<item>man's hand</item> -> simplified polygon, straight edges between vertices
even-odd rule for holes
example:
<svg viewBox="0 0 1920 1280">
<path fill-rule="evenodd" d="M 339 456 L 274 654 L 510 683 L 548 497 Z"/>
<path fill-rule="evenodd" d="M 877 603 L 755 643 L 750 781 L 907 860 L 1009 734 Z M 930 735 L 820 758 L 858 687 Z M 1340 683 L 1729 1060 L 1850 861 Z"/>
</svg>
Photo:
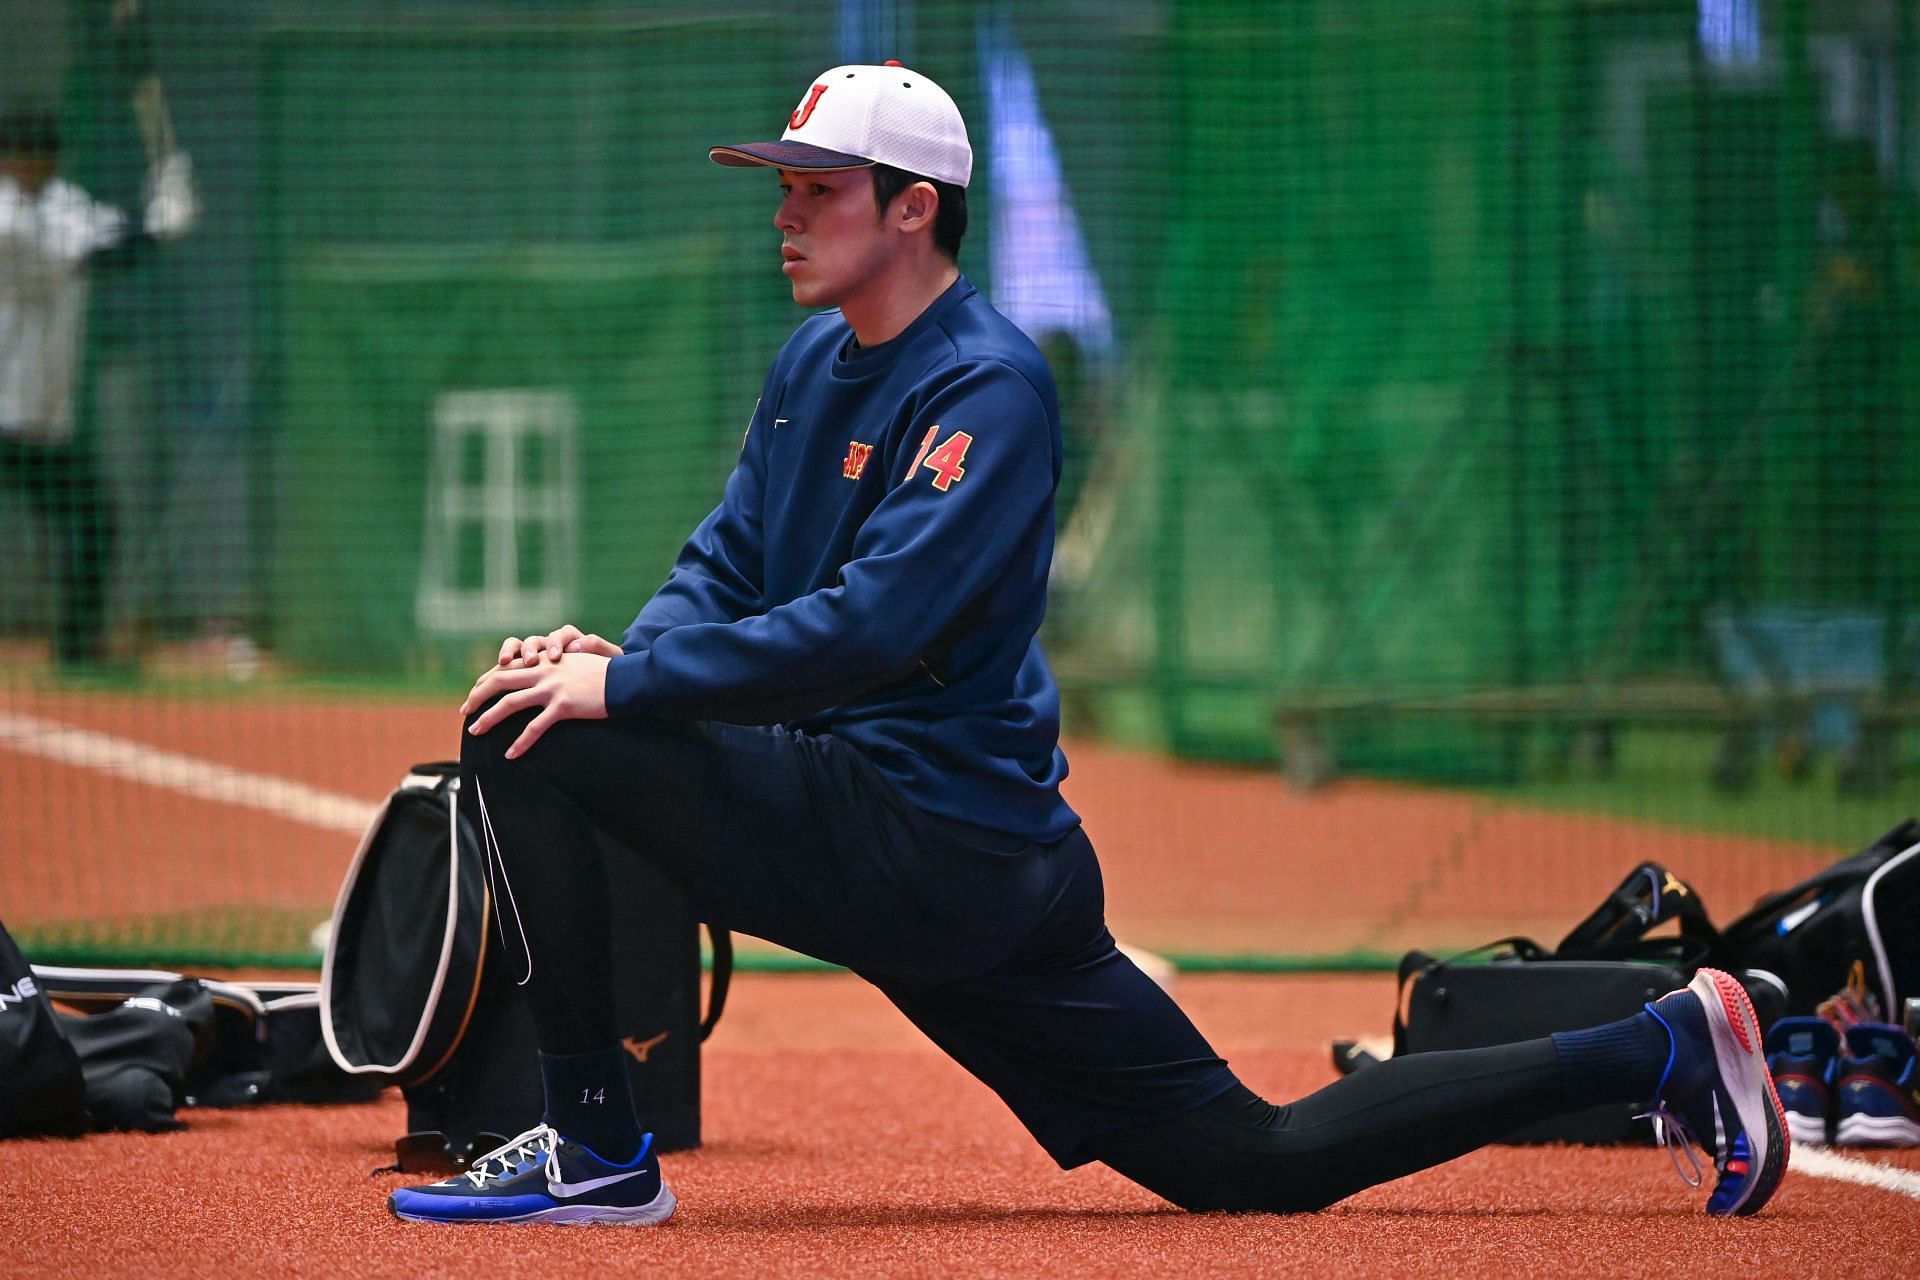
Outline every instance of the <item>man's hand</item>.
<svg viewBox="0 0 1920 1280">
<path fill-rule="evenodd" d="M 566 719 L 606 719 L 605 686 L 610 657 L 601 653 L 570 652 L 544 662 L 536 658 L 531 666 L 497 667 L 483 674 L 462 703 L 460 713 L 464 717 L 498 695 L 504 695 L 473 722 L 468 732 L 482 735 L 508 716 L 536 706 L 542 709 L 504 753 L 509 761 L 523 755 L 554 723 Z"/>
<path fill-rule="evenodd" d="M 504 668 L 535 666 L 542 661 L 557 661 L 566 653 L 581 653 L 594 654 L 611 659 L 623 655 L 618 645 L 597 635 L 585 633 L 570 623 L 550 634 L 508 638 L 502 643 L 497 664 Z"/>
</svg>

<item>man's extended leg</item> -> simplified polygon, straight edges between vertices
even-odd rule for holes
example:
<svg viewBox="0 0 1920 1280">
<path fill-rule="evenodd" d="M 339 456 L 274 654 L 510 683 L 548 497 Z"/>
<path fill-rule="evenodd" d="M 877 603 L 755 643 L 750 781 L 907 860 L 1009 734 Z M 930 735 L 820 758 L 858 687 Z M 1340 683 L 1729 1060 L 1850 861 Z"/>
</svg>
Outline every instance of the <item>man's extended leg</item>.
<svg viewBox="0 0 1920 1280">
<path fill-rule="evenodd" d="M 1066 1168 L 1096 1158 L 1187 1209 L 1298 1211 L 1322 1208 L 1366 1187 L 1451 1159 L 1534 1121 L 1608 1101 L 1649 1103 L 1678 1111 L 1703 1144 L 1724 1137 L 1724 1149 L 1712 1151 L 1722 1175 L 1709 1212 L 1751 1212 L 1765 1201 L 1784 1166 L 1785 1146 L 1750 1006 L 1731 978 L 1703 978 L 1631 1019 L 1591 1030 L 1495 1048 L 1407 1056 L 1367 1069 L 1287 1106 L 1271 1106 L 1238 1082 L 1171 998 L 1116 950 L 1104 924 L 1104 895 L 1096 860 L 1082 834 L 1055 846 L 1029 848 L 1021 857 L 1055 862 L 1048 916 L 1023 949 L 998 967 L 958 981 L 930 984 L 876 978 L 893 1001 L 947 1052 L 1001 1096 L 1048 1151 Z"/>
<path fill-rule="evenodd" d="M 1600 1091 L 1580 1094 L 1551 1039 L 1489 1048 L 1410 1055 L 1370 1066 L 1290 1104 L 1275 1106 L 1243 1087 L 1185 1115 L 1100 1136 L 1086 1143 L 1088 1153 L 1182 1207 L 1198 1210 L 1306 1211 L 1325 1207 L 1367 1187 L 1458 1157 L 1527 1124 L 1598 1102 L 1651 1098 L 1666 1046 L 1659 1028 L 1634 1026 L 1620 1028 L 1623 1040 L 1646 1040 L 1643 1046 L 1622 1054 L 1618 1071 L 1592 1073 Z"/>
<path fill-rule="evenodd" d="M 1757 1212 L 1777 1186 L 1787 1162 L 1785 1122 L 1762 1057 L 1757 1018 L 1735 979 L 1704 969 L 1689 988 L 1670 994 L 1633 1017 L 1599 1028 L 1499 1047 L 1409 1055 L 1366 1068 L 1292 1104 L 1274 1107 L 1243 1087 L 1183 1115 L 1098 1136 L 1084 1144 L 1086 1152 L 1183 1207 L 1195 1209 L 1298 1211 L 1322 1208 L 1366 1187 L 1454 1158 L 1532 1122 L 1602 1102 L 1648 1101 L 1668 1132 L 1661 1138 L 1705 1145 L 1720 1174 L 1707 1211 L 1721 1216 Z"/>
</svg>

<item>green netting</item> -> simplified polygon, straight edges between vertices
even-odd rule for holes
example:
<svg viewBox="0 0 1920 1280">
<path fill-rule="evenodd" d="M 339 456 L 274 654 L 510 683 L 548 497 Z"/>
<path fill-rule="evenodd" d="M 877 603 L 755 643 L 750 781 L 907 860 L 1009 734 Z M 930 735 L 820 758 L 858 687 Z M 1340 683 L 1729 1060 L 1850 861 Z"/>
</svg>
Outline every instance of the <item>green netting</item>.
<svg viewBox="0 0 1920 1280">
<path fill-rule="evenodd" d="M 720 489 L 769 358 L 798 318 L 776 269 L 772 179 L 708 165 L 708 143 L 772 136 L 810 75 L 833 63 L 899 57 L 948 86 L 969 119 L 977 160 L 964 269 L 1046 349 L 1061 384 L 1068 449 L 1048 646 L 1062 680 L 1082 808 L 1109 861 L 1120 931 L 1181 955 L 1349 956 L 1559 927 L 1640 856 L 1665 856 L 1710 885 L 1723 912 L 1920 807 L 1911 724 L 1920 711 L 1920 464 L 1917 460 L 1915 0 L 1469 0 L 1440 6 L 1367 0 L 962 3 L 848 0 L 807 13 L 753 4 L 148 1 L 137 6 L 51 0 L 0 7 L 0 110 L 55 120 L 61 177 L 138 225 L 168 157 L 190 156 L 198 216 L 179 236 L 113 245 L 64 275 L 30 268 L 20 205 L 0 227 L 0 362 L 20 386 L 25 314 L 46 322 L 56 283 L 74 310 L 31 358 L 69 393 L 70 421 L 51 431 L 0 395 L 0 533 L 15 550 L 0 584 L 0 628 L 12 655 L 0 693 L 0 919 L 64 955 L 299 955 L 352 848 L 353 816 L 417 757 L 451 750 L 435 719 L 504 635 L 572 619 L 616 635 Z M 1190 891 L 1126 895 L 1128 872 L 1192 866 Z M 1209 766 L 1136 777 L 1140 754 Z"/>
<path fill-rule="evenodd" d="M 415 636 L 404 670 L 439 671 L 443 656 L 468 673 L 479 628 L 509 633 L 534 614 L 612 617 L 631 604 L 637 583 L 656 578 L 709 507 L 713 478 L 729 466 L 738 441 L 713 428 L 731 416 L 717 378 L 694 376 L 723 339 L 704 287 L 714 264 L 710 245 L 663 238 L 645 251 L 574 246 L 450 252 L 440 248 L 314 250 L 288 265 L 285 278 L 285 446 L 277 459 L 270 608 L 281 657 L 305 667 L 341 669 L 363 660 L 367 635 Z M 633 463 L 645 451 L 648 499 L 636 502 Z"/>
</svg>

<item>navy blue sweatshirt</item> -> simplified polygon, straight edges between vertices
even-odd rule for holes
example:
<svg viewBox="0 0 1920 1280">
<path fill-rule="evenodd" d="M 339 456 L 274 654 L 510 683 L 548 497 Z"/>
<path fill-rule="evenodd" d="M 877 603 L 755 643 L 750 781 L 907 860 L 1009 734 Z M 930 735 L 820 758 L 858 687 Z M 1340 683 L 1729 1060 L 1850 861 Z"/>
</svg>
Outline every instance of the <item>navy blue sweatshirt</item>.
<svg viewBox="0 0 1920 1280">
<path fill-rule="evenodd" d="M 722 502 L 693 533 L 665 583 L 630 625 L 606 678 L 608 713 L 784 726 L 838 736 L 857 748 L 917 806 L 932 813 L 1046 843 L 1066 834 L 1079 822 L 1057 789 L 1067 770 L 1058 742 L 1058 690 L 1037 642 L 1053 545 L 1053 496 L 1061 465 L 1061 437 L 1052 375 L 1033 343 L 961 277 L 894 340 L 856 350 L 851 329 L 836 309 L 805 320 L 774 361 Z"/>
</svg>

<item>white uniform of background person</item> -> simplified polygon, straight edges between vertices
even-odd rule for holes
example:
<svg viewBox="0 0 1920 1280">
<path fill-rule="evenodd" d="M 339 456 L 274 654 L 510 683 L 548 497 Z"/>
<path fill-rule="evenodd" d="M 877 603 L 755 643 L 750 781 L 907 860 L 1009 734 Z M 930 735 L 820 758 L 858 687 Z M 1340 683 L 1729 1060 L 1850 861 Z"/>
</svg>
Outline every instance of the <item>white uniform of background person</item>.
<svg viewBox="0 0 1920 1280">
<path fill-rule="evenodd" d="M 0 177 L 0 434 L 40 444 L 63 444 L 72 441 L 74 388 L 86 309 L 86 259 L 121 242 L 128 233 L 127 220 L 122 211 L 94 200 L 78 187 L 56 177 L 34 199 L 10 177 Z"/>
<path fill-rule="evenodd" d="M 54 639 L 55 654 L 63 661 L 92 662 L 105 656 L 104 580 L 112 542 L 112 521 L 90 447 L 76 439 L 76 402 L 83 359 L 90 264 L 102 253 L 184 234 L 198 218 L 189 157 L 180 151 L 166 156 L 150 172 L 139 236 L 125 213 L 57 176 L 58 138 L 46 117 L 5 121 L 4 171 L 0 171 L 0 478 L 22 493 L 46 521 L 59 565 L 61 595 Z"/>
<path fill-rule="evenodd" d="M 74 385 L 85 319 L 88 257 L 121 243 L 131 230 L 124 212 L 94 199 L 76 185 L 55 177 L 34 197 L 9 176 L 0 176 L 0 433 L 41 443 L 65 443 L 72 440 Z M 153 173 L 142 227 L 148 235 L 165 240 L 186 232 L 198 216 L 188 156 L 174 152 Z"/>
</svg>

